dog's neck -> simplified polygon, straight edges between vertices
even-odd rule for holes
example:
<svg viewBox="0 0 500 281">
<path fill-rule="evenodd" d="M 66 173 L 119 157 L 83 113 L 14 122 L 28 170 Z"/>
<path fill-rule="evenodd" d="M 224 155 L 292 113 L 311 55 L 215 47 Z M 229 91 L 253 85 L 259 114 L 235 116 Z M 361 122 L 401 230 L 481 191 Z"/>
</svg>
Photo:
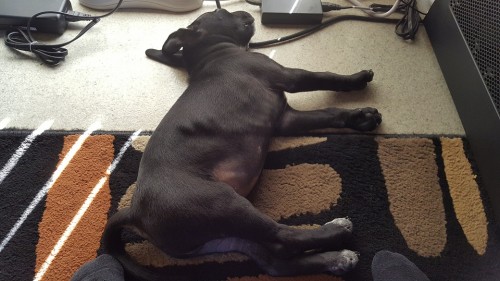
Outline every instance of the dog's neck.
<svg viewBox="0 0 500 281">
<path fill-rule="evenodd" d="M 246 46 L 242 46 L 235 41 L 227 37 L 223 36 L 215 35 L 211 35 L 197 43 L 198 44 L 185 48 L 183 51 L 183 55 L 186 68 L 190 75 L 194 75 L 196 71 L 202 69 L 210 62 L 216 59 L 233 54 L 233 52 L 228 52 L 229 49 L 234 49 L 236 52 L 241 51 L 245 51 L 247 50 Z"/>
</svg>

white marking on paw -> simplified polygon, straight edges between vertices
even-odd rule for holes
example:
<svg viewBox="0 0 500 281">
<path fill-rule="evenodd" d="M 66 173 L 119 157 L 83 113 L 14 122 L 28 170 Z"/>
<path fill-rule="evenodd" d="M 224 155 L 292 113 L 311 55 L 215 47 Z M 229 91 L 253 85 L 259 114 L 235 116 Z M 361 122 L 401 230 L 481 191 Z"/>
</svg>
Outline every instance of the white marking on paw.
<svg viewBox="0 0 500 281">
<path fill-rule="evenodd" d="M 330 224 L 336 224 L 342 226 L 348 230 L 351 231 L 353 230 L 353 225 L 351 221 L 346 217 L 347 218 L 337 218 L 331 221 L 326 223 L 325 225 Z"/>
<path fill-rule="evenodd" d="M 357 264 L 359 260 L 358 254 L 355 252 L 348 250 L 342 250 L 340 253 L 339 259 L 337 260 L 335 264 L 330 267 L 330 272 L 337 275 L 341 275 L 352 270 Z"/>
</svg>

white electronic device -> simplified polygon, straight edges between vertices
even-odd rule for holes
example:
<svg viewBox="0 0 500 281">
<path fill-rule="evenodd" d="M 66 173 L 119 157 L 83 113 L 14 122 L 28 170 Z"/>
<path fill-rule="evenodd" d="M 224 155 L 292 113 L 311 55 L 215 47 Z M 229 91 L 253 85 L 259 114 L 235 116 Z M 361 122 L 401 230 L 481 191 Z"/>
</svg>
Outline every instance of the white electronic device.
<svg viewBox="0 0 500 281">
<path fill-rule="evenodd" d="M 153 9 L 157 9 L 175 12 L 185 12 L 194 10 L 199 8 L 203 5 L 203 0 L 124 0 L 119 8 L 138 8 Z M 101 10 L 110 10 L 116 7 L 119 1 L 117 0 L 79 0 L 80 4 L 87 7 L 94 9 Z"/>
</svg>

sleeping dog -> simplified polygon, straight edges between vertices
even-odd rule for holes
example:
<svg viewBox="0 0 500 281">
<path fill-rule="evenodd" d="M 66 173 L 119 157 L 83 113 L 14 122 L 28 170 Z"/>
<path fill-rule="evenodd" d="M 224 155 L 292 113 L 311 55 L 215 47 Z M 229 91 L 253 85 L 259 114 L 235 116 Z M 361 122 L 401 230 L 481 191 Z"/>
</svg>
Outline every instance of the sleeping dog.
<svg viewBox="0 0 500 281">
<path fill-rule="evenodd" d="M 231 13 L 221 8 L 202 15 L 186 28 L 182 28 L 169 35 L 161 50 L 146 50 L 147 57 L 171 66 L 186 67 L 190 77 L 189 86 L 165 116 L 152 135 L 143 154 L 138 173 L 137 188 L 129 208 L 122 209 L 111 217 L 105 229 L 103 240 L 105 249 L 119 259 L 128 273 L 143 279 L 162 279 L 133 262 L 126 254 L 120 239 L 122 228 L 130 228 L 170 256 L 184 258 L 215 253 L 236 251 L 249 256 L 267 274 L 278 276 L 323 273 L 343 274 L 354 268 L 358 260 L 357 254 L 344 248 L 352 233 L 352 224 L 347 218 L 337 218 L 316 229 L 296 229 L 276 222 L 256 209 L 246 198 L 258 181 L 272 136 L 297 134 L 324 128 L 349 128 L 360 131 L 373 131 L 381 122 L 381 116 L 375 108 L 348 109 L 330 108 L 311 111 L 297 111 L 287 104 L 285 93 L 319 90 L 346 91 L 363 89 L 373 78 L 372 70 L 364 70 L 352 75 L 340 75 L 328 72 L 314 72 L 284 67 L 264 55 L 246 51 L 254 30 L 254 19 L 250 14 L 240 11 Z"/>
</svg>

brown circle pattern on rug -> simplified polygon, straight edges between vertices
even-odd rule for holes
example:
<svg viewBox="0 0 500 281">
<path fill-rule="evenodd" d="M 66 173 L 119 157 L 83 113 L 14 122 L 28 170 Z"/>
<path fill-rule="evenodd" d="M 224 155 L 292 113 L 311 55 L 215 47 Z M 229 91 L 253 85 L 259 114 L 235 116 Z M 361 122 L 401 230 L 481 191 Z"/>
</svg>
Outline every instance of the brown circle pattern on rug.
<svg viewBox="0 0 500 281">
<path fill-rule="evenodd" d="M 133 148 L 137 150 L 137 151 L 144 152 L 144 150 L 150 138 L 150 136 L 138 136 L 132 143 Z"/>
<path fill-rule="evenodd" d="M 270 170 L 264 170 L 258 183 L 253 192 L 249 195 L 249 200 L 253 203 L 255 207 L 275 220 L 286 218 L 296 215 L 308 213 L 317 214 L 324 210 L 328 209 L 335 204 L 340 196 L 342 186 L 340 177 L 330 166 L 317 164 L 302 164 L 294 166 L 288 166 L 284 169 Z"/>
</svg>

